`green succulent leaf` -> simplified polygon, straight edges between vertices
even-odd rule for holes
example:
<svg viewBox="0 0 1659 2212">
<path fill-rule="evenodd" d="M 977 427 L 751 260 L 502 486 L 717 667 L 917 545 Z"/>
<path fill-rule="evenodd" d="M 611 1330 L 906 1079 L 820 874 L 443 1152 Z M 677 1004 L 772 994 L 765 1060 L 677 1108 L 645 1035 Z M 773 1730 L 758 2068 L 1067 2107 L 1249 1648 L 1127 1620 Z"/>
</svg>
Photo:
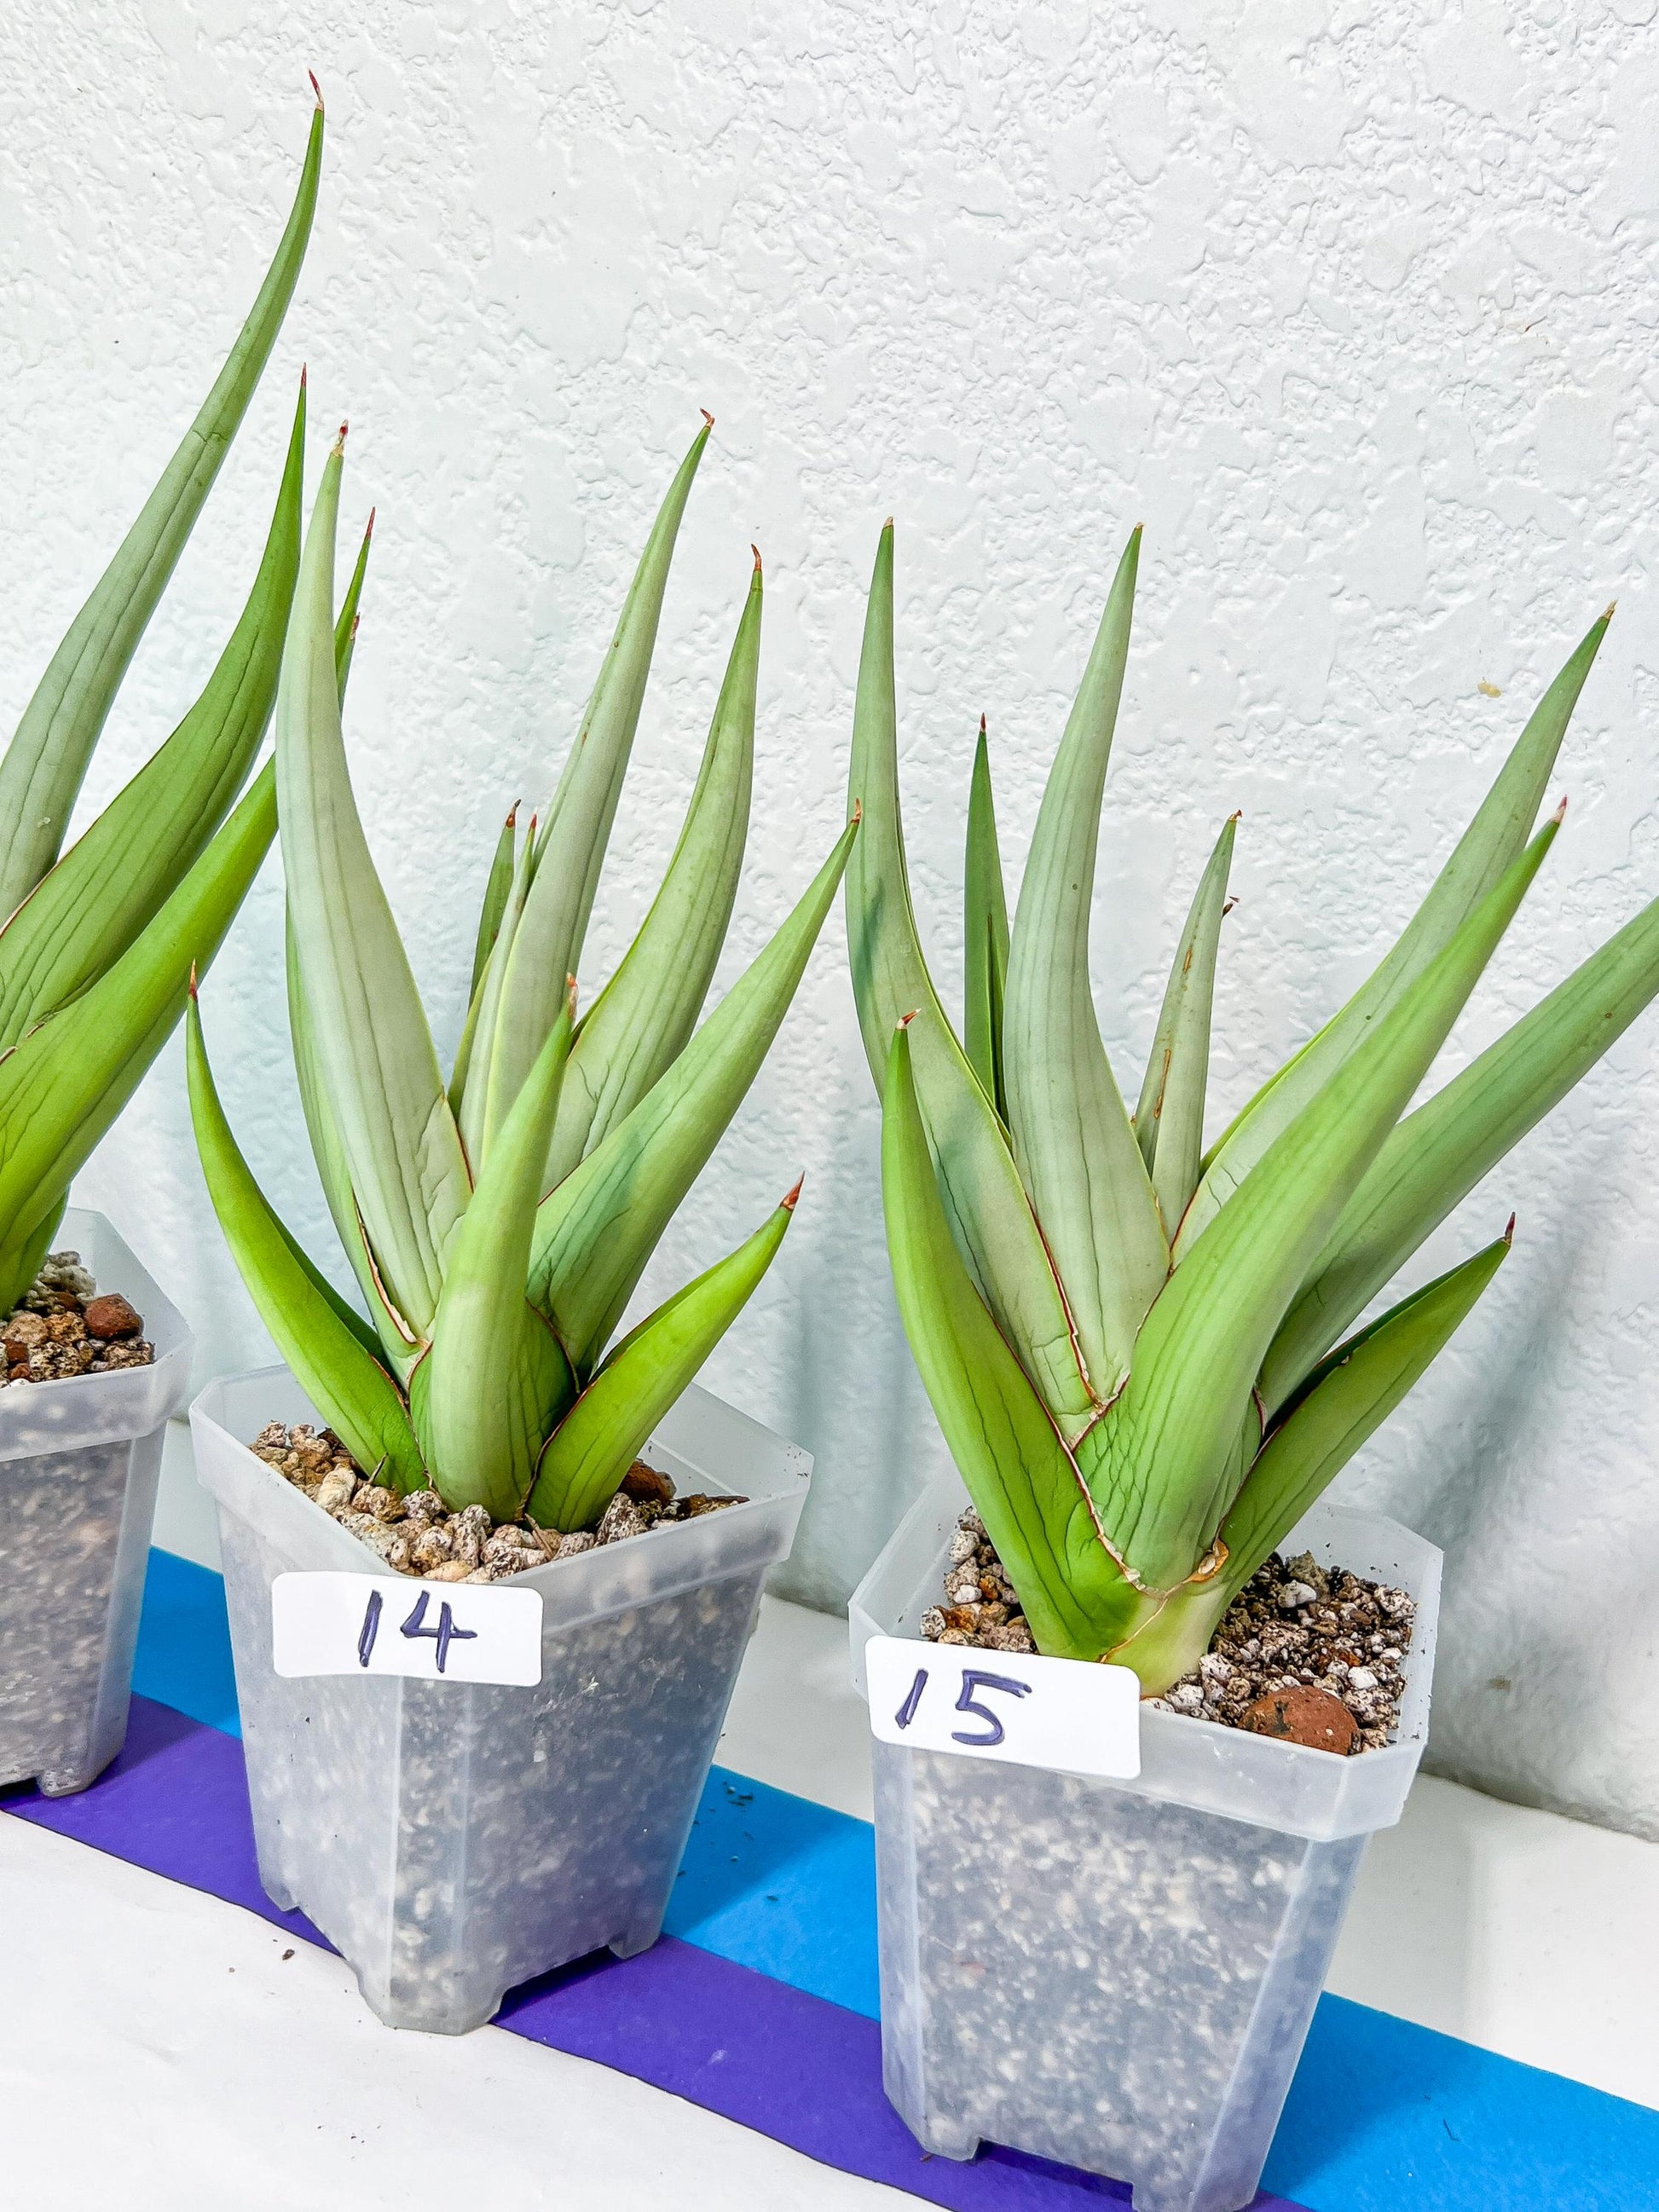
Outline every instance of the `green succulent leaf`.
<svg viewBox="0 0 1659 2212">
<path fill-rule="evenodd" d="M 788 1007 L 858 837 L 857 820 L 850 823 L 815 879 L 779 930 L 639 1104 L 541 1203 L 531 1259 L 529 1295 L 551 1321 L 579 1377 L 591 1375 L 665 1227 L 748 1091 Z"/>
<path fill-rule="evenodd" d="M 230 1249 L 262 1319 L 307 1395 L 360 1465 L 404 1492 L 422 1488 L 428 1478 L 400 1391 L 378 1358 L 373 1334 L 318 1271 L 270 1207 L 239 1150 L 214 1085 L 194 997 L 187 1013 L 186 1055 L 192 1121 L 209 1192 Z"/>
<path fill-rule="evenodd" d="M 205 847 L 246 777 L 270 719 L 299 555 L 305 399 L 303 382 L 275 514 L 250 599 L 205 689 L 173 735 L 29 894 L 0 933 L 0 1049 L 15 1043 L 40 1016 L 67 1002 L 128 947 Z"/>
<path fill-rule="evenodd" d="M 1270 1409 L 1285 1399 L 1335 1339 L 1489 1170 L 1573 1087 L 1659 992 L 1659 901 L 1653 902 L 1442 1090 L 1395 1129 L 1340 1217 L 1267 1353 L 1260 1384 Z"/>
<path fill-rule="evenodd" d="M 561 1099 L 545 1180 L 549 1188 L 559 1182 L 624 1119 L 682 1051 L 694 1030 L 724 945 L 741 870 L 750 810 L 763 590 L 758 556 L 684 825 L 660 890 L 624 960 L 582 1022 Z"/>
<path fill-rule="evenodd" d="M 970 788 L 964 869 L 965 973 L 963 1050 L 986 1095 L 1006 1123 L 1007 1113 L 1002 1062 L 1002 1042 L 1009 930 L 989 767 L 986 724 L 981 717 Z"/>
<path fill-rule="evenodd" d="M 355 651 L 359 623 L 359 609 L 375 521 L 375 510 L 371 508 L 349 585 L 335 623 L 334 647 L 337 697 L 343 708 Z"/>
<path fill-rule="evenodd" d="M 1175 1252 L 1177 1265 L 1277 1135 L 1444 946 L 1494 887 L 1528 842 L 1571 714 L 1612 616 L 1610 608 L 1590 629 L 1533 714 L 1478 812 L 1401 939 L 1354 997 L 1260 1092 L 1220 1139 L 1183 1224 Z"/>
<path fill-rule="evenodd" d="M 501 918 L 478 983 L 472 995 L 456 1056 L 449 1094 L 469 1159 L 481 1165 L 489 1149 L 492 1120 L 498 1127 L 511 1103 L 489 1087 L 489 1071 L 501 1012 L 507 970 L 535 868 L 536 822 L 533 816 L 516 858 Z"/>
<path fill-rule="evenodd" d="M 418 1340 L 428 1335 L 443 1279 L 443 1255 L 471 1192 L 469 1172 L 408 958 L 369 852 L 351 790 L 341 730 L 332 593 L 333 551 L 340 488 L 341 450 L 337 444 L 326 464 L 303 552 L 277 698 L 276 757 L 283 854 L 298 963 L 314 1051 L 367 1239 L 387 1297 Z"/>
<path fill-rule="evenodd" d="M 506 972 L 488 1066 L 487 1122 L 497 1125 L 537 1057 L 556 1018 L 567 974 L 577 971 L 588 919 L 639 718 L 678 531 L 713 420 L 698 434 L 663 503 L 631 584 L 616 633 L 538 841 L 534 873 Z"/>
<path fill-rule="evenodd" d="M 46 1018 L 0 1060 L 0 1297 L 8 1313 L 28 1285 L 40 1261 L 30 1259 L 44 1219 L 60 1210 L 69 1184 L 130 1097 L 183 1012 L 192 966 L 204 973 L 276 830 L 274 778 L 267 766 L 204 854 L 135 942 L 100 978 L 67 1006 Z"/>
<path fill-rule="evenodd" d="M 882 1170 L 889 1250 L 899 1309 L 914 1358 L 957 1468 L 1021 1600 L 1040 1650 L 1049 1656 L 1097 1660 L 1132 1631 L 1143 1607 L 1102 1540 L 1086 1489 L 1054 1426 L 981 1298 L 955 1246 L 939 1191 L 912 1073 L 908 1027 L 896 1029 L 884 1085 Z"/>
<path fill-rule="evenodd" d="M 1078 1448 L 1092 1496 L 1127 1564 L 1148 1589 L 1164 1591 L 1184 1581 L 1215 1534 L 1231 1493 L 1237 1439 L 1268 1345 L 1314 1259 L 1429 1067 L 1518 906 L 1555 834 L 1552 822 L 1274 1141 L 1160 1295 L 1143 1329 L 1128 1384 L 1109 1416 Z"/>
<path fill-rule="evenodd" d="M 659 1421 L 678 1400 L 740 1312 L 771 1262 L 791 1222 L 799 1184 L 744 1244 L 674 1295 L 619 1342 L 546 1442 L 527 1510 L 537 1525 L 567 1532 L 594 1525 Z"/>
<path fill-rule="evenodd" d="M 1089 976 L 1088 941 L 1102 800 L 1128 646 L 1140 533 L 1134 532 L 1121 558 L 1079 692 L 1047 783 L 1020 890 L 1011 939 L 1004 1015 L 1003 1071 L 1015 1157 L 1065 1292 L 1085 1367 L 1097 1397 L 1110 1397 L 1127 1375 L 1136 1334 L 1169 1270 L 1169 1248 L 1150 1179 L 1100 1036 Z"/>
<path fill-rule="evenodd" d="M 569 994 L 538 1058 L 503 1122 L 452 1245 L 416 1411 L 422 1441 L 442 1494 L 453 1510 L 479 1501 L 500 1521 L 516 1518 L 532 1486 L 544 1441 L 575 1394 L 569 1368 L 544 1317 L 527 1304 L 524 1290 L 544 1163 L 574 1031 L 574 994 Z"/>
<path fill-rule="evenodd" d="M 1198 1183 L 1207 1080 L 1215 969 L 1222 920 L 1227 909 L 1227 886 L 1238 816 L 1225 823 L 1198 887 L 1177 948 L 1136 1111 L 1135 1132 L 1164 1223 L 1173 1237 Z"/>
<path fill-rule="evenodd" d="M 869 596 L 854 714 L 849 799 L 863 812 L 864 828 L 847 871 L 846 913 L 851 971 L 864 1043 L 878 1094 L 884 1081 L 890 1037 L 897 1023 L 911 1016 L 908 1048 L 924 1121 L 959 1249 L 1000 1329 L 1065 1436 L 1076 1436 L 1097 1413 L 1060 1287 L 994 1103 L 964 1055 L 934 991 L 917 935 L 905 860 L 898 787 L 893 649 L 892 529 L 882 532 Z"/>
<path fill-rule="evenodd" d="M 507 815 L 491 862 L 477 932 L 469 1000 L 476 996 L 489 957 L 497 939 L 514 878 L 514 857 L 517 805 Z"/>
<path fill-rule="evenodd" d="M 204 405 L 104 574 L 66 634 L 27 706 L 0 766 L 0 915 L 9 915 L 52 866 L 94 749 L 123 677 L 198 517 L 267 361 L 296 282 L 314 211 L 322 150 L 323 116 L 318 106 L 292 212 L 258 296 Z"/>
</svg>

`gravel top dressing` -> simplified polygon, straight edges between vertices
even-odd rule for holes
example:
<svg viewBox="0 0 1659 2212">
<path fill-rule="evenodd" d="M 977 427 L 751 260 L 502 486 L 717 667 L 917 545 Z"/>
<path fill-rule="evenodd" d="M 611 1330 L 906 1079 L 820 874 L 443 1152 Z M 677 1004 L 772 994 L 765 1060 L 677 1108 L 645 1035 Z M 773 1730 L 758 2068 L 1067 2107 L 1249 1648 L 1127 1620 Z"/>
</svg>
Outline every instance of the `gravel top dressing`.
<svg viewBox="0 0 1659 2212">
<path fill-rule="evenodd" d="M 0 1346 L 5 1356 L 0 1386 L 44 1381 L 151 1364 L 155 1358 L 154 1346 L 143 1339 L 143 1319 L 119 1293 L 98 1294 L 94 1279 L 74 1250 L 51 1253 L 23 1299 L 0 1327 Z"/>
<path fill-rule="evenodd" d="M 1200 1667 L 1148 1705 L 1348 1755 L 1388 1745 L 1397 1729 L 1416 1603 L 1405 1591 L 1318 1565 L 1310 1553 L 1286 1561 L 1275 1553 L 1263 1564 L 1228 1609 Z M 942 1603 L 923 1614 L 920 1632 L 927 1640 L 1028 1653 L 1036 1648 L 1016 1594 L 975 1511 L 963 1513 L 951 1541 Z"/>
<path fill-rule="evenodd" d="M 743 1498 L 695 1493 L 678 1498 L 670 1476 L 636 1461 L 594 1530 L 559 1534 L 524 1522 L 497 1522 L 481 1503 L 451 1514 L 434 1489 L 404 1495 L 368 1480 L 337 1437 L 327 1429 L 271 1422 L 251 1443 L 249 1449 L 367 1545 L 392 1571 L 427 1580 L 482 1583 L 503 1580 L 522 1571 L 744 1502 Z"/>
</svg>

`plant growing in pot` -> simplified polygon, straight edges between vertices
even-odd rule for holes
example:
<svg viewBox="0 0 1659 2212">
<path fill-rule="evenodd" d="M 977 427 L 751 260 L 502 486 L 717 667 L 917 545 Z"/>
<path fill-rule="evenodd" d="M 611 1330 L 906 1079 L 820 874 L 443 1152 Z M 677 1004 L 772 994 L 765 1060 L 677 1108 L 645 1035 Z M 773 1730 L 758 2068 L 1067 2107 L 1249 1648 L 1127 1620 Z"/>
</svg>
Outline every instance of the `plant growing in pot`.
<svg viewBox="0 0 1659 2212">
<path fill-rule="evenodd" d="M 59 850 L 79 787 L 125 672 L 208 494 L 267 361 L 296 281 L 313 214 L 323 144 L 319 103 L 289 219 L 257 300 L 210 394 L 125 538 L 50 661 L 0 762 L 0 1784 L 32 1778 L 53 1796 L 85 1788 L 120 1751 L 165 1423 L 186 1398 L 191 1344 L 183 1322 L 102 1216 L 64 1210 L 69 1184 L 124 1106 L 183 1012 L 192 960 L 205 963 L 222 938 L 276 832 L 275 787 L 269 766 L 232 811 L 270 720 L 301 547 L 304 384 L 268 540 L 245 608 L 202 694 L 171 736 L 60 859 Z"/>
<path fill-rule="evenodd" d="M 612 1343 L 645 1263 L 762 1064 L 839 884 L 857 824 L 849 827 L 776 935 L 699 1028 L 741 872 L 750 800 L 762 595 L 758 556 L 682 835 L 651 910 L 616 974 L 579 1020 L 573 979 L 637 722 L 677 530 L 709 431 L 702 430 L 665 500 L 544 823 L 503 832 L 477 934 L 471 1006 L 448 1085 L 352 799 L 341 729 L 330 599 L 341 449 L 330 459 L 307 538 L 277 708 L 276 769 L 289 909 L 289 1006 L 300 1085 L 318 1170 L 369 1320 L 329 1286 L 274 1215 L 240 1155 L 215 1092 L 194 1009 L 188 1041 L 191 1107 L 210 1194 L 249 1290 L 289 1366 L 207 1391 L 193 1408 L 200 1474 L 217 1497 L 262 1882 L 280 1905 L 301 1904 L 353 1964 L 368 2002 L 390 2024 L 457 2033 L 487 2021 L 513 1984 L 605 1945 L 625 1956 L 655 1940 L 769 1565 L 786 1555 L 805 1497 L 807 1457 L 693 1386 L 693 1377 L 763 1274 L 790 1224 L 798 1184 L 748 1240 Z M 306 1569 L 383 1577 L 389 1569 L 428 1585 L 460 1634 L 492 1580 L 540 1596 L 539 1681 L 280 1676 L 273 1668 L 272 1584 Z"/>
<path fill-rule="evenodd" d="M 1134 1115 L 1127 1110 L 1100 1036 L 1086 961 L 1100 809 L 1127 651 L 1139 534 L 1129 540 L 1044 793 L 1010 930 L 982 732 L 971 788 L 966 868 L 967 1007 L 959 1040 L 931 985 L 911 912 L 897 788 L 890 527 L 875 564 L 859 681 L 852 778 L 866 820 L 846 880 L 849 948 L 865 1044 L 883 1101 L 883 1190 L 894 1283 L 909 1343 L 959 1474 L 923 1496 L 853 1600 L 854 1654 L 878 1631 L 1133 1668 L 1143 1685 L 1140 1778 L 1127 1784 L 876 1743 L 884 2066 L 890 2096 L 930 2149 L 964 2158 L 986 2137 L 1130 2181 L 1142 2212 L 1232 2212 L 1252 2197 L 1370 1830 L 1397 1819 L 1426 1728 L 1438 1555 L 1393 1523 L 1320 1504 L 1322 1492 L 1448 1341 L 1508 1254 L 1509 1233 L 1338 1341 L 1435 1226 L 1590 1066 L 1659 989 L 1659 902 L 1647 908 L 1425 1105 L 1406 1110 L 1552 844 L 1560 816 L 1532 834 L 1563 733 L 1607 624 L 1598 620 L 1549 690 L 1406 931 L 1362 988 L 1206 1148 L 1203 1128 L 1213 979 L 1236 823 L 1223 828 L 1182 933 Z M 1389 1668 L 1404 1680 L 1394 1729 L 1376 1694 Z"/>
</svg>

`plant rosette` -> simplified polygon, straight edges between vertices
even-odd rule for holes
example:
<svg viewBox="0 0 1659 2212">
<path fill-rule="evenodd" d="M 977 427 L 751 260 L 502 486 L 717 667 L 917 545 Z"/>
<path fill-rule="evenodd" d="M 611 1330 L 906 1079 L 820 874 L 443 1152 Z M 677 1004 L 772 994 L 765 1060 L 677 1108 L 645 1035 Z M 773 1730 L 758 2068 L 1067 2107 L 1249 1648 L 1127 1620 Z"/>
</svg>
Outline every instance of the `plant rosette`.
<svg viewBox="0 0 1659 2212">
<path fill-rule="evenodd" d="M 1143 1705 L 1137 1778 L 1105 1780 L 1053 1766 L 873 1741 L 884 2075 L 888 2097 L 928 2152 L 964 2160 L 986 2140 L 1132 2184 L 1136 2212 L 1237 2212 L 1251 2201 L 1328 1968 L 1368 1835 L 1398 1820 L 1426 1739 L 1442 1561 L 1435 1547 L 1386 1518 L 1320 1502 L 1297 1524 L 1288 1542 L 1321 1562 L 1404 1589 L 1417 1607 L 1399 1726 L 1389 1745 L 1346 1758 Z M 953 1472 L 926 1491 L 854 1595 L 849 1611 L 854 1673 L 863 1690 L 865 1648 L 872 1636 L 918 1638 L 922 1613 L 935 1602 L 966 1490 Z M 918 1655 L 996 1668 L 997 1653 L 917 1642 Z"/>
<path fill-rule="evenodd" d="M 745 1500 L 480 1586 L 399 1577 L 384 1612 L 372 1601 L 386 1562 L 244 1443 L 273 1419 L 289 1425 L 319 1418 L 289 1370 L 278 1367 L 211 1383 L 191 1407 L 198 1474 L 217 1502 L 232 1641 L 261 1884 L 281 1910 L 302 1909 L 352 1966 L 369 2007 L 390 2026 L 460 2034 L 489 2020 L 511 1986 L 602 1948 L 629 1957 L 656 1940 L 769 1569 L 787 1553 L 809 1486 L 811 1456 L 693 1384 L 659 1423 L 641 1456 L 686 1490 Z M 363 1580 L 362 1657 L 334 1673 L 279 1674 L 273 1646 L 273 1589 L 295 1577 Z M 370 1662 L 411 1638 L 423 1668 L 436 1667 L 435 1623 L 483 1643 L 527 1591 L 540 1607 L 539 1680 L 532 1683 L 373 1671 Z"/>
<path fill-rule="evenodd" d="M 33 1779 L 49 1796 L 85 1790 L 118 1753 L 125 1739 L 133 1660 L 166 1423 L 185 1407 L 192 1344 L 186 1325 L 103 1216 L 74 1208 L 65 1213 L 56 1242 L 80 1251 L 102 1292 L 119 1292 L 140 1314 L 155 1355 L 150 1364 L 15 1384 L 0 1390 L 0 1784 Z"/>
</svg>

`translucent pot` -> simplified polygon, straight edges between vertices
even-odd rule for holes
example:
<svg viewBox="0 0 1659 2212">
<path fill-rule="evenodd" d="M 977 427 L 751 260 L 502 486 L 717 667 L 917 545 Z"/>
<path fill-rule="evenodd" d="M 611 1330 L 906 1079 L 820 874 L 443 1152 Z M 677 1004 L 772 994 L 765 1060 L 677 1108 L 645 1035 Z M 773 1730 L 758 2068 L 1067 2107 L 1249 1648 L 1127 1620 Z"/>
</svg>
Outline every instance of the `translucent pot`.
<svg viewBox="0 0 1659 2212">
<path fill-rule="evenodd" d="M 535 1688 L 443 1683 L 385 1676 L 280 1679 L 271 1666 L 270 1583 L 288 1570 L 386 1572 L 378 1558 L 245 1446 L 267 1422 L 319 1419 L 288 1370 L 277 1368 L 210 1384 L 191 1409 L 199 1476 L 216 1502 L 261 1884 L 281 1909 L 301 1908 L 354 1967 L 366 2001 L 391 2026 L 459 2034 L 488 2021 L 514 1984 L 603 1947 L 629 1957 L 656 1940 L 769 1566 L 787 1556 L 809 1484 L 810 1456 L 695 1386 L 685 1394 L 642 1455 L 685 1491 L 742 1495 L 749 1501 L 514 1577 L 544 1597 L 543 1679 Z"/>
<path fill-rule="evenodd" d="M 153 1365 L 0 1388 L 0 1784 L 33 1779 L 52 1796 L 85 1790 L 118 1753 L 125 1739 L 133 1660 L 166 1423 L 185 1406 L 192 1342 L 184 1322 L 103 1216 L 74 1208 L 66 1212 L 54 1246 L 78 1250 L 102 1291 L 119 1291 L 142 1316 L 156 1357 Z"/>
<path fill-rule="evenodd" d="M 1347 1759 L 1169 1712 L 1143 1711 L 1141 1776 L 1119 1783 L 873 1742 L 884 2085 L 892 2104 L 929 2152 L 968 2160 L 984 2139 L 1132 2184 L 1136 2212 L 1237 2212 L 1251 2202 L 1322 1984 L 1368 1834 L 1398 1820 L 1426 1737 L 1441 1565 L 1436 1548 L 1380 1516 L 1319 1504 L 1281 1547 L 1407 1589 L 1418 1606 L 1398 1741 Z M 871 1634 L 916 1635 L 921 1613 L 939 1598 L 950 1536 L 967 1498 L 954 1474 L 924 1493 L 854 1594 L 849 1610 L 855 1674 Z"/>
</svg>

